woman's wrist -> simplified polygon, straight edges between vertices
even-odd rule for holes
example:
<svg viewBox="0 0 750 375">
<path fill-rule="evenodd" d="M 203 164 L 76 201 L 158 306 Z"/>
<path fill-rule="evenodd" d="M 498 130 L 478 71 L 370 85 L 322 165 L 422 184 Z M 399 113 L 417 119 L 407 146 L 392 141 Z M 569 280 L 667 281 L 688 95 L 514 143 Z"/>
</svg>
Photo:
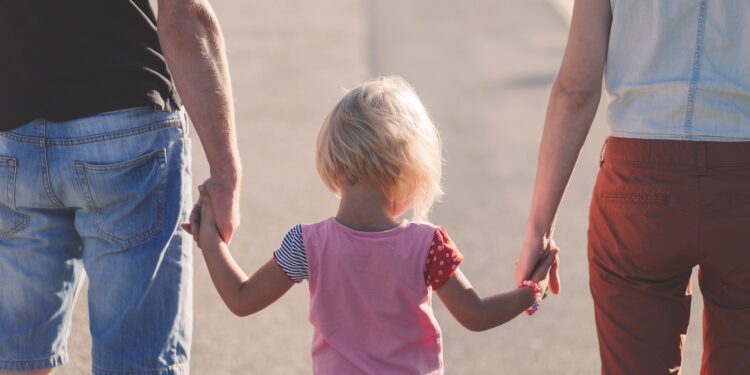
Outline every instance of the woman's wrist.
<svg viewBox="0 0 750 375">
<path fill-rule="evenodd" d="M 539 244 L 544 242 L 548 239 L 551 239 L 556 220 L 555 216 L 545 218 L 540 216 L 547 216 L 545 215 L 534 215 L 533 211 L 527 222 L 525 241 L 534 244 Z"/>
<path fill-rule="evenodd" d="M 524 245 L 529 246 L 534 246 L 541 247 L 552 238 L 552 233 L 548 226 L 544 228 L 538 228 L 528 227 L 526 233 L 524 240 Z"/>
</svg>

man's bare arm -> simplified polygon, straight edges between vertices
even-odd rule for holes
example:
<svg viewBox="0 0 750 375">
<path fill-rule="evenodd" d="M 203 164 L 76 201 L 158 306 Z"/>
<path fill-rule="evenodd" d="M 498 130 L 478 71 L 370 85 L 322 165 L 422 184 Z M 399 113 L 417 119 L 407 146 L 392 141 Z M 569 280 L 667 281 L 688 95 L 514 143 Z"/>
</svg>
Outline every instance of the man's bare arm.
<svg viewBox="0 0 750 375">
<path fill-rule="evenodd" d="M 210 178 L 204 183 L 216 213 L 219 230 L 223 238 L 228 242 L 239 223 L 239 201 L 242 172 L 236 137 L 231 84 L 223 37 L 216 16 L 207 0 L 158 0 L 158 33 L 161 46 L 181 98 L 191 118 L 206 153 L 210 168 Z"/>
</svg>

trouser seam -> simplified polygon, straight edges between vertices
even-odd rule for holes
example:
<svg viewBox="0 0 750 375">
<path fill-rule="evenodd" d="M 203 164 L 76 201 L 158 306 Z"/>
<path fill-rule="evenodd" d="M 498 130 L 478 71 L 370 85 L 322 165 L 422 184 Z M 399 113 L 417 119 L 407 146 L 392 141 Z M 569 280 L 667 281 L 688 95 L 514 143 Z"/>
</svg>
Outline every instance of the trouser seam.
<svg viewBox="0 0 750 375">
<path fill-rule="evenodd" d="M 43 121 L 40 127 L 41 145 L 40 156 L 43 184 L 48 198 L 52 204 L 59 208 L 66 207 L 56 196 L 52 188 L 52 185 L 50 181 L 47 154 L 46 127 L 46 121 Z"/>
</svg>

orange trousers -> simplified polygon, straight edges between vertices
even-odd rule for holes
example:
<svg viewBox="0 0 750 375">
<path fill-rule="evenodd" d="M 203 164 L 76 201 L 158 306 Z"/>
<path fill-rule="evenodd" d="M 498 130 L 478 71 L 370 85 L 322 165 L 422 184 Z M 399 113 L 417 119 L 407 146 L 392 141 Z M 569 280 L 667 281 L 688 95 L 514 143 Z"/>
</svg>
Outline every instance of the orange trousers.
<svg viewBox="0 0 750 375">
<path fill-rule="evenodd" d="M 603 375 L 626 375 L 679 374 L 690 312 L 691 294 L 690 279 L 693 268 L 699 265 L 699 283 L 704 299 L 704 346 L 701 375 L 750 374 L 750 237 L 750 142 L 713 142 L 630 139 L 610 137 L 607 141 L 591 202 L 588 236 L 588 250 L 591 292 L 593 296 Z"/>
</svg>

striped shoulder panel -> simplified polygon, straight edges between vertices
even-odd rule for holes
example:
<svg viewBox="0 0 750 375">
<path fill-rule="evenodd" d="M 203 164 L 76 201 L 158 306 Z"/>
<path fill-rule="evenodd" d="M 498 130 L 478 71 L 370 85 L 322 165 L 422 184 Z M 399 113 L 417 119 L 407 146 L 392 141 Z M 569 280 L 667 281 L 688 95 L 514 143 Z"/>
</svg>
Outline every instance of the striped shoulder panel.
<svg viewBox="0 0 750 375">
<path fill-rule="evenodd" d="M 308 263 L 301 230 L 302 225 L 298 224 L 289 231 L 284 238 L 280 246 L 274 253 L 276 261 L 280 267 L 290 279 L 297 283 L 301 282 L 308 278 Z"/>
</svg>

